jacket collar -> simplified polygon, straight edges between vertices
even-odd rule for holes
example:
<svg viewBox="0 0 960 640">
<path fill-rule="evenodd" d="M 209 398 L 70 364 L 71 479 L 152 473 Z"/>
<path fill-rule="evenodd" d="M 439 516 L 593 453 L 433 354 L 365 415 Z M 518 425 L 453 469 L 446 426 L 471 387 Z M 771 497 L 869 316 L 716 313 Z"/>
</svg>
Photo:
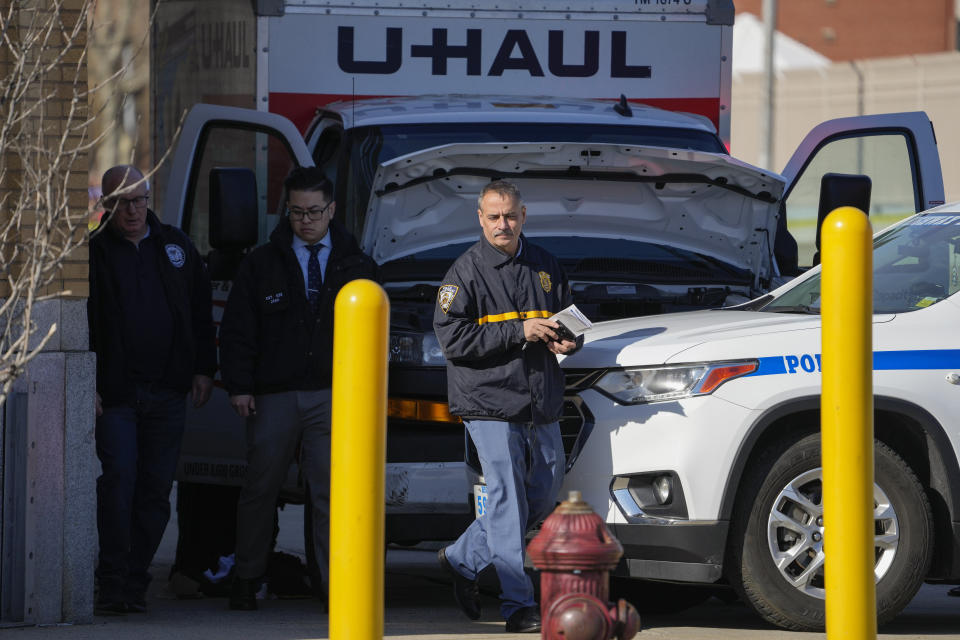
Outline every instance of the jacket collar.
<svg viewBox="0 0 960 640">
<path fill-rule="evenodd" d="M 329 242 L 331 249 L 331 258 L 360 252 L 359 247 L 354 239 L 344 227 L 336 220 L 332 220 L 328 228 L 328 233 L 323 241 L 325 243 Z M 270 236 L 270 243 L 279 249 L 292 252 L 294 234 L 286 216 L 282 216 Z"/>
<path fill-rule="evenodd" d="M 162 239 L 163 231 L 162 223 L 153 211 L 148 208 L 146 218 L 147 228 L 147 233 L 141 240 L 141 242 L 152 236 L 160 243 Z M 109 222 L 109 217 L 100 222 L 104 227 L 101 233 L 112 240 L 128 242 Z"/>
<path fill-rule="evenodd" d="M 480 253 L 485 263 L 489 266 L 498 268 L 512 261 L 523 262 L 527 262 L 526 258 L 529 251 L 529 246 L 525 236 L 521 233 L 519 240 L 519 246 L 518 253 L 514 256 L 509 256 L 490 243 L 483 234 L 481 234 L 480 243 Z"/>
</svg>

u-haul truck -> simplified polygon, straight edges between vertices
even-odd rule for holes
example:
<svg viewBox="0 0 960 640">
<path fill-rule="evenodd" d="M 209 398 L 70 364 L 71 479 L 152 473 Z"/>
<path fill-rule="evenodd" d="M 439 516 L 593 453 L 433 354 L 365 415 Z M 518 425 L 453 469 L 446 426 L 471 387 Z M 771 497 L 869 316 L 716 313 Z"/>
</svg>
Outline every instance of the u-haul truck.
<svg viewBox="0 0 960 640">
<path fill-rule="evenodd" d="M 454 538 L 475 515 L 472 490 L 477 460 L 460 421 L 447 413 L 445 362 L 430 325 L 437 287 L 449 264 L 479 237 L 476 198 L 483 185 L 495 176 L 514 180 L 529 210 L 524 234 L 561 259 L 578 305 L 593 321 L 734 304 L 768 291 L 790 275 L 797 253 L 784 223 L 794 185 L 817 185 L 826 170 L 890 178 L 891 172 L 904 172 L 896 206 L 917 212 L 943 199 L 939 162 L 929 121 L 922 113 L 838 120 L 813 130 L 782 175 L 758 169 L 728 156 L 733 5 L 729 0 L 550 1 L 486 3 L 448 0 L 441 6 L 410 2 L 168 1 L 159 4 L 153 45 L 155 150 L 167 150 L 183 109 L 193 106 L 160 177 L 157 211 L 166 222 L 181 225 L 209 261 L 219 305 L 225 300 L 236 265 L 247 248 L 265 241 L 283 213 L 282 179 L 292 166 L 318 164 L 336 181 L 337 216 L 379 265 L 391 303 L 391 322 L 387 473 L 387 540 L 403 542 Z M 244 430 L 220 388 L 205 408 L 190 411 L 179 475 L 181 485 L 238 485 L 245 469 Z M 567 399 L 561 424 L 570 466 L 591 434 L 594 418 L 575 394 Z M 900 140 L 902 152 L 850 153 L 848 143 L 861 138 Z M 301 499 L 293 467 L 284 499 Z"/>
</svg>

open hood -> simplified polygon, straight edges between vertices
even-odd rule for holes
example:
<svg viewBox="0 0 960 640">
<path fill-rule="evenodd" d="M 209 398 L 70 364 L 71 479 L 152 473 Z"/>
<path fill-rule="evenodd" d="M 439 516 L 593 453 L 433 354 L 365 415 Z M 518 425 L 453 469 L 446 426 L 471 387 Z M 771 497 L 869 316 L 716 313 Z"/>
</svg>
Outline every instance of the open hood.
<svg viewBox="0 0 960 640">
<path fill-rule="evenodd" d="M 497 176 L 517 183 L 528 211 L 523 233 L 534 240 L 540 234 L 619 238 L 657 243 L 701 253 L 750 270 L 758 278 L 769 278 L 779 202 L 784 189 L 784 179 L 724 155 L 678 149 L 578 143 L 471 143 L 446 145 L 398 157 L 380 165 L 374 180 L 362 241 L 363 249 L 380 263 L 431 248 L 473 240 L 481 236 L 476 204 L 481 187 Z"/>
</svg>

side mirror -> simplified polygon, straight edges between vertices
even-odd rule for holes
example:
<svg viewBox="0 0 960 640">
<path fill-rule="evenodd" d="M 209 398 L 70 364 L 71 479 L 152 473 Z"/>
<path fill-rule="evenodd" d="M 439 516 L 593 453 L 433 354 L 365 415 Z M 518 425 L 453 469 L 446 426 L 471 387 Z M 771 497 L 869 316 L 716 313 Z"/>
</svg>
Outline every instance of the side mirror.
<svg viewBox="0 0 960 640">
<path fill-rule="evenodd" d="M 820 259 L 821 227 L 826 216 L 836 208 L 844 206 L 851 206 L 859 209 L 869 216 L 872 182 L 867 175 L 851 174 L 827 173 L 822 176 L 818 209 L 816 238 L 815 242 L 816 250 L 813 259 L 813 266 L 819 265 Z"/>
<path fill-rule="evenodd" d="M 209 175 L 209 209 L 210 215 L 209 238 L 211 249 L 207 259 L 211 280 L 228 280 L 233 278 L 245 251 L 256 244 L 258 239 L 258 202 L 256 176 L 252 170 L 245 168 L 213 168 Z"/>
</svg>

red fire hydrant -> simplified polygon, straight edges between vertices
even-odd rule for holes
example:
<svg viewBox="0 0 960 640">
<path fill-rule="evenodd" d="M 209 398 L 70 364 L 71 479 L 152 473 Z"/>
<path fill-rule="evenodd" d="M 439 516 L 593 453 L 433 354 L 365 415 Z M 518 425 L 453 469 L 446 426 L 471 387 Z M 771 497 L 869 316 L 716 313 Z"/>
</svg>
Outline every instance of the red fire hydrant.
<svg viewBox="0 0 960 640">
<path fill-rule="evenodd" d="M 615 567 L 623 553 L 622 546 L 608 531 L 603 521 L 582 498 L 579 491 L 571 491 L 568 498 L 545 520 L 540 533 L 529 543 L 528 550 L 534 565 L 541 571 L 542 640 L 630 640 L 640 629 L 640 619 L 635 607 L 622 599 L 615 605 L 609 604 L 609 571 Z"/>
</svg>

